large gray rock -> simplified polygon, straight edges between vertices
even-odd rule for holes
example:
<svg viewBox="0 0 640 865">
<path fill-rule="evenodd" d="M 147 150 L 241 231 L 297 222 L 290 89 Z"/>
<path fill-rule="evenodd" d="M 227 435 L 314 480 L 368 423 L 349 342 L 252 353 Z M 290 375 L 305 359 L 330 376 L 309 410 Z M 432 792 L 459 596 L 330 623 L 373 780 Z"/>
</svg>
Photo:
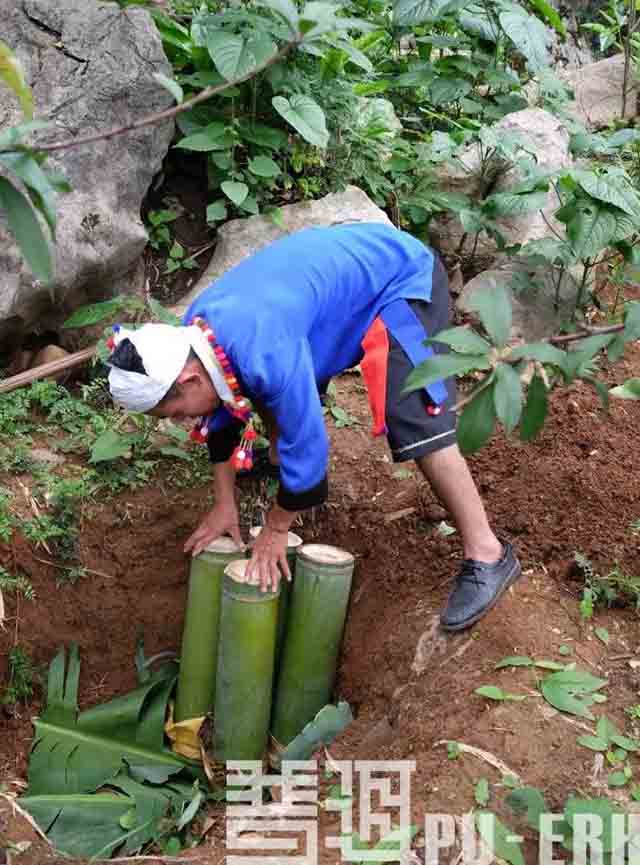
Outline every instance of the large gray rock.
<svg viewBox="0 0 640 865">
<path fill-rule="evenodd" d="M 530 108 L 507 115 L 494 127 L 499 136 L 501 132 L 517 134 L 523 146 L 533 157 L 540 171 L 556 171 L 571 165 L 572 159 L 569 150 L 569 134 L 559 119 L 543 109 Z M 452 160 L 439 168 L 440 187 L 448 191 L 459 191 L 479 201 L 489 192 L 507 192 L 523 179 L 520 168 L 513 167 L 490 174 L 481 170 L 481 160 L 478 145 L 471 145 L 461 156 L 462 165 Z M 430 224 L 429 231 L 432 244 L 447 256 L 460 256 L 465 270 L 473 269 L 472 257 L 482 263 L 482 270 L 495 262 L 499 254 L 495 241 L 483 233 L 474 249 L 474 239 L 468 237 L 461 252 L 460 245 L 465 232 L 458 217 L 452 213 L 436 217 Z M 531 212 L 513 218 L 497 220 L 507 244 L 522 243 L 547 236 L 552 232 L 548 223 L 554 225 L 553 214 L 558 208 L 556 193 L 550 190 L 544 210 Z"/>
<path fill-rule="evenodd" d="M 505 286 L 510 294 L 512 302 L 512 340 L 531 342 L 557 333 L 570 318 L 575 308 L 579 284 L 569 272 L 557 281 L 558 274 L 549 267 L 532 268 L 516 259 L 479 274 L 466 284 L 457 301 L 457 309 L 464 313 L 470 313 L 473 307 L 472 298 L 498 284 Z"/>
<path fill-rule="evenodd" d="M 348 186 L 343 192 L 329 194 L 321 199 L 282 207 L 282 227 L 277 226 L 266 216 L 257 216 L 229 221 L 219 229 L 216 248 L 209 265 L 189 294 L 182 299 L 175 311 L 183 312 L 196 297 L 212 282 L 246 258 L 277 239 L 309 227 L 328 226 L 348 222 L 381 222 L 391 224 L 386 214 L 372 202 L 362 190 L 354 186 Z"/>
<path fill-rule="evenodd" d="M 76 305 L 105 298 L 126 288 L 123 283 L 148 241 L 140 214 L 142 200 L 167 151 L 174 131 L 171 121 L 106 141 L 58 152 L 48 160 L 48 166 L 65 174 L 73 192 L 59 197 L 55 281 L 45 288 L 33 279 L 5 225 L 0 219 L 0 344 L 17 341 L 26 329 L 54 327 Z M 18 55 L 34 93 L 37 117 L 52 121 L 52 129 L 39 137 L 40 142 L 64 140 L 121 126 L 168 107 L 173 99 L 153 78 L 154 73 L 172 74 L 150 14 L 139 6 L 122 9 L 115 4 L 86 0 L 0 0 L 0 35 Z M 0 129 L 21 122 L 17 104 L 7 88 L 0 88 Z"/>
<path fill-rule="evenodd" d="M 573 116 L 591 130 L 604 128 L 622 117 L 622 95 L 624 75 L 624 56 L 620 54 L 582 67 L 578 69 L 568 69 L 561 73 L 562 80 L 573 90 L 575 102 L 570 103 L 569 109 Z M 625 114 L 625 118 L 635 118 L 638 113 L 638 86 L 631 69 L 629 79 Z"/>
</svg>

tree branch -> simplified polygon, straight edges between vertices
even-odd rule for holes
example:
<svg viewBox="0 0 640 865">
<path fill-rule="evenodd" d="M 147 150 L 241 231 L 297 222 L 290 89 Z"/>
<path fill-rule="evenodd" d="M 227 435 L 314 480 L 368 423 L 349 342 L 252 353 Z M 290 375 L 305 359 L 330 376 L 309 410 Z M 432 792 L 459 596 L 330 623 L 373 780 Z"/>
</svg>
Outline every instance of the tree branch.
<svg viewBox="0 0 640 865">
<path fill-rule="evenodd" d="M 63 150 L 114 138 L 171 119 L 180 114 L 207 100 L 230 87 L 243 83 L 283 59 L 291 50 L 299 45 L 304 38 L 299 33 L 293 40 L 287 43 L 274 54 L 242 76 L 226 81 L 221 84 L 207 87 L 200 93 L 188 100 L 167 110 L 146 116 L 131 124 L 114 128 L 106 132 L 92 134 L 69 140 L 40 145 L 36 144 L 29 148 L 33 152 L 51 152 Z"/>
<path fill-rule="evenodd" d="M 561 345 L 569 343 L 592 336 L 596 336 L 622 332 L 626 326 L 623 322 L 618 324 L 602 327 L 586 327 L 581 331 L 570 334 L 554 336 L 546 340 L 553 345 Z"/>
</svg>

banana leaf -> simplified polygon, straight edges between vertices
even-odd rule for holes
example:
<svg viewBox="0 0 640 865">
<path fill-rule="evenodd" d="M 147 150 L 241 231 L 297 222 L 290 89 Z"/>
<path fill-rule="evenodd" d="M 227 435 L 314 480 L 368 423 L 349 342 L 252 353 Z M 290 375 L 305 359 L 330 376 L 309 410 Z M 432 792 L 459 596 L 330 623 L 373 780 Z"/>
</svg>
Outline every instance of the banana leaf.
<svg viewBox="0 0 640 865">
<path fill-rule="evenodd" d="M 176 678 L 175 665 L 168 665 L 131 693 L 78 714 L 77 699 L 80 665 L 77 646 L 72 646 L 67 666 L 65 652 L 62 648 L 50 665 L 46 708 L 41 717 L 35 721 L 35 737 L 29 764 L 28 780 L 30 796 L 84 793 L 93 792 L 110 781 L 126 766 L 135 780 L 162 783 L 175 774 L 194 766 L 163 747 L 163 727 L 167 700 Z"/>
<path fill-rule="evenodd" d="M 22 807 L 30 813 L 58 851 L 74 857 L 107 858 L 117 851 L 121 856 L 134 855 L 149 843 L 156 840 L 166 831 L 174 828 L 184 808 L 194 796 L 192 786 L 185 784 L 171 784 L 159 788 L 141 784 L 124 775 L 120 775 L 109 784 L 120 793 L 70 794 L 26 796 L 19 800 Z"/>
</svg>

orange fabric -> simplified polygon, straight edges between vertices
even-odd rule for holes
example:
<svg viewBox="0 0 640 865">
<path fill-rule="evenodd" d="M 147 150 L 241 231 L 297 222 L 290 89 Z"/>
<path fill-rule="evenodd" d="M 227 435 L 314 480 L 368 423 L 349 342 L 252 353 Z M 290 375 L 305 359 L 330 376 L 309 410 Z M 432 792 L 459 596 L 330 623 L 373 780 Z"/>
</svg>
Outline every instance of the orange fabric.
<svg viewBox="0 0 640 865">
<path fill-rule="evenodd" d="M 377 436 L 386 433 L 386 424 L 385 420 L 386 408 L 387 369 L 389 347 L 389 341 L 386 327 L 381 318 L 377 317 L 374 321 L 365 335 L 362 344 L 364 355 L 360 365 L 367 389 L 368 398 L 373 421 L 372 435 Z"/>
</svg>

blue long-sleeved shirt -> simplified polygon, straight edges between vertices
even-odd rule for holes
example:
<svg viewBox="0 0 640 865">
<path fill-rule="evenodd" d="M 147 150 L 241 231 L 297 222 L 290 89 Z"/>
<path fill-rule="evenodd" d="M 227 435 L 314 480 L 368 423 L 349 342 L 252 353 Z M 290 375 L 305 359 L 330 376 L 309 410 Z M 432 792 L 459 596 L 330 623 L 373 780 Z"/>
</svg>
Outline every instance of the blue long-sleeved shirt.
<svg viewBox="0 0 640 865">
<path fill-rule="evenodd" d="M 398 298 L 430 300 L 434 254 L 414 237 L 385 224 L 358 223 L 303 230 L 267 246 L 216 280 L 191 304 L 184 318 L 187 324 L 195 315 L 207 319 L 242 384 L 244 396 L 269 410 L 277 423 L 281 484 L 279 502 L 290 509 L 313 499 L 313 491 L 326 482 L 329 446 L 317 387 L 362 360 L 361 342 L 371 324 L 385 306 Z M 219 428 L 231 423 L 231 417 L 221 408 L 215 425 Z"/>
</svg>

